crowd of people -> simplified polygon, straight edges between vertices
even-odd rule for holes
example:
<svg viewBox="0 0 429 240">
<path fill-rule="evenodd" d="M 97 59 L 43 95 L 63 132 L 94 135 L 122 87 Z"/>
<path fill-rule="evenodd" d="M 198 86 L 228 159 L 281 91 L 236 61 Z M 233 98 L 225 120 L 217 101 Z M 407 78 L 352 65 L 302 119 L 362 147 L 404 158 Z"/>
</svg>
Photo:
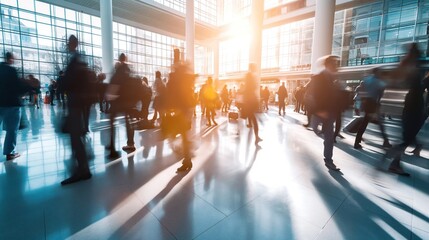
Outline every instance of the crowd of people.
<svg viewBox="0 0 429 240">
<path fill-rule="evenodd" d="M 110 141 L 106 147 L 109 151 L 108 158 L 113 159 L 120 157 L 115 145 L 115 120 L 118 115 L 124 115 L 127 141 L 122 150 L 128 153 L 135 152 L 134 133 L 135 122 L 139 122 L 147 128 L 161 127 L 163 137 L 174 137 L 178 135 L 182 136 L 183 161 L 177 172 L 192 170 L 192 160 L 191 145 L 188 132 L 191 128 L 192 116 L 196 114 L 196 107 L 198 102 L 208 127 L 219 125 L 216 119 L 218 109 L 222 113 L 229 113 L 233 107 L 237 108 L 242 118 L 247 119 L 247 127 L 252 128 L 255 146 L 262 140 L 259 134 L 258 112 L 268 111 L 270 99 L 272 95 L 267 87 L 263 88 L 258 82 L 257 65 L 251 64 L 238 90 L 229 88 L 225 84 L 219 93 L 211 76 L 199 90 L 195 89 L 195 75 L 187 64 L 175 59 L 171 72 L 164 80 L 160 71 L 156 71 L 153 85 L 149 86 L 148 79 L 134 76 L 124 53 L 120 55 L 109 83 L 104 83 L 106 74 L 96 74 L 77 50 L 79 42 L 72 34 L 67 43 L 69 54 L 67 66 L 49 86 L 46 95 L 50 97 L 48 104 L 54 105 L 54 96 L 68 114 L 61 126 L 62 131 L 69 134 L 73 156 L 76 160 L 76 166 L 72 175 L 60 183 L 65 185 L 91 178 L 91 174 L 84 140 L 90 125 L 89 118 L 91 106 L 98 103 L 100 111 L 107 114 L 110 120 Z M 410 145 L 415 145 L 414 155 L 419 155 L 422 148 L 416 137 L 427 116 L 423 95 L 428 77 L 424 82 L 424 70 L 419 59 L 421 54 L 414 43 L 408 53 L 393 73 L 387 73 L 376 67 L 362 82 L 356 89 L 355 104 L 355 115 L 366 114 L 360 119 L 354 144 L 355 149 L 362 149 L 361 140 L 369 122 L 378 124 L 384 141 L 382 147 L 388 149 L 385 156 L 393 159 L 388 171 L 401 175 L 409 175 L 399 166 L 403 151 Z M 342 113 L 348 109 L 351 104 L 350 96 L 344 85 L 337 78 L 339 58 L 335 56 L 328 56 L 323 59 L 324 70 L 312 76 L 310 81 L 304 86 L 299 85 L 292 93 L 295 104 L 294 112 L 304 112 L 309 120 L 304 126 L 310 128 L 325 140 L 323 153 L 325 165 L 329 170 L 340 171 L 333 161 L 333 149 L 337 137 L 344 138 L 340 133 L 342 126 Z M 20 120 L 22 100 L 23 94 L 29 94 L 31 102 L 38 108 L 41 89 L 41 82 L 32 75 L 25 79 L 19 79 L 17 70 L 13 66 L 14 54 L 7 52 L 4 61 L 0 66 L 0 120 L 6 133 L 4 142 L 3 153 L 8 161 L 20 156 L 15 149 Z M 390 144 L 380 112 L 381 99 L 386 85 L 385 80 L 391 78 L 406 83 L 408 91 L 402 116 L 403 132 L 403 142 L 395 147 Z M 284 81 L 275 92 L 279 115 L 284 116 L 289 96 Z M 154 115 L 149 120 L 149 109 L 152 101 Z"/>
</svg>

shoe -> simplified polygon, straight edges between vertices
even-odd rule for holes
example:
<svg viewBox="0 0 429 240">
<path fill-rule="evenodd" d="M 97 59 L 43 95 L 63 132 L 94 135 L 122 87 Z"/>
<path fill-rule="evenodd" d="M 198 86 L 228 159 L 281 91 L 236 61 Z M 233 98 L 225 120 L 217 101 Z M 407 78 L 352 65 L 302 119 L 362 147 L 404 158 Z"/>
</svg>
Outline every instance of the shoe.
<svg viewBox="0 0 429 240">
<path fill-rule="evenodd" d="M 206 126 L 210 127 L 212 125 L 209 123 L 207 123 Z"/>
<path fill-rule="evenodd" d="M 111 151 L 109 155 L 108 156 L 109 159 L 116 159 L 122 156 L 121 155 L 118 151 Z"/>
<path fill-rule="evenodd" d="M 341 169 L 339 168 L 332 162 L 325 162 L 325 166 L 329 169 L 331 170 L 338 171 Z"/>
<path fill-rule="evenodd" d="M 354 146 L 355 149 L 362 149 L 362 145 L 358 144 L 360 143 L 355 143 Z"/>
<path fill-rule="evenodd" d="M 311 125 L 307 124 L 303 124 L 302 126 L 306 128 L 307 128 Z"/>
<path fill-rule="evenodd" d="M 76 182 L 90 179 L 92 177 L 91 173 L 88 173 L 84 174 L 76 174 L 67 179 L 63 180 L 61 183 L 61 185 L 66 185 L 71 184 Z"/>
<path fill-rule="evenodd" d="M 383 146 L 385 148 L 391 148 L 392 146 L 388 141 L 384 141 Z"/>
<path fill-rule="evenodd" d="M 337 134 L 337 137 L 341 137 L 339 138 L 344 139 L 346 138 L 342 135 L 340 134 Z"/>
<path fill-rule="evenodd" d="M 9 161 L 14 159 L 20 157 L 20 154 L 18 153 L 14 153 L 12 154 L 7 154 L 6 156 L 6 160 Z"/>
<path fill-rule="evenodd" d="M 177 168 L 176 173 L 182 172 L 189 171 L 192 169 L 192 163 L 188 164 L 190 165 L 182 165 L 181 167 Z"/>
<path fill-rule="evenodd" d="M 264 139 L 261 138 L 259 137 L 256 137 L 255 142 L 255 144 L 257 144 Z"/>
<path fill-rule="evenodd" d="M 136 150 L 135 146 L 127 146 L 129 145 L 122 147 L 122 150 L 126 152 L 134 152 Z"/>
<path fill-rule="evenodd" d="M 414 150 L 409 153 L 413 153 L 414 156 L 418 156 L 419 158 L 420 154 L 420 153 L 422 149 L 422 145 L 420 144 L 418 144 Z"/>
<path fill-rule="evenodd" d="M 213 121 L 213 123 L 216 127 L 218 125 L 217 122 Z"/>
<path fill-rule="evenodd" d="M 393 166 L 389 167 L 388 171 L 392 173 L 393 173 L 403 176 L 410 176 L 410 174 L 406 172 L 400 167 L 391 167 Z"/>
</svg>

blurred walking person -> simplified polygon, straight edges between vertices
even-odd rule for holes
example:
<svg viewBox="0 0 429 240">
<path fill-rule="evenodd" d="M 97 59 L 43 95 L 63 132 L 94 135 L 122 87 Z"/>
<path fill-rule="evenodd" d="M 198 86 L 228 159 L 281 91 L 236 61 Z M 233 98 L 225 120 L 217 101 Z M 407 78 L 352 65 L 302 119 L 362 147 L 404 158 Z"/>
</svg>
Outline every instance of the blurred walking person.
<svg viewBox="0 0 429 240">
<path fill-rule="evenodd" d="M 284 81 L 281 86 L 279 88 L 277 92 L 278 96 L 279 112 L 278 110 L 279 115 L 282 115 L 281 111 L 282 112 L 283 110 L 283 117 L 285 114 L 285 101 L 288 96 L 288 94 L 287 90 L 285 86 L 285 85 Z"/>
<path fill-rule="evenodd" d="M 21 99 L 22 95 L 30 90 L 30 86 L 26 85 L 22 80 L 18 78 L 18 73 L 15 67 L 12 66 L 14 62 L 14 57 L 12 53 L 8 52 L 5 55 L 5 62 L 0 63 L 0 126 L 3 122 L 3 127 L 6 131 L 3 148 L 3 155 L 5 155 L 7 161 L 12 160 L 21 156 L 15 150 L 17 139 L 17 132 L 18 132 L 21 115 L 20 107 L 22 106 Z"/>
<path fill-rule="evenodd" d="M 416 147 L 414 154 L 419 155 L 422 145 L 418 142 L 416 137 L 425 120 L 425 114 L 423 93 L 424 89 L 422 82 L 424 77 L 424 71 L 421 67 L 422 62 L 419 59 L 422 55 L 416 43 L 412 43 L 407 54 L 400 63 L 398 68 L 395 72 L 395 76 L 400 79 L 404 79 L 409 89 L 408 93 L 406 94 L 402 116 L 402 123 L 403 131 L 402 135 L 403 139 L 402 143 L 393 147 L 386 155 L 393 155 L 393 160 L 389 167 L 389 171 L 396 174 L 406 176 L 410 176 L 410 174 L 404 171 L 400 164 L 402 154 L 408 146 L 415 145 Z"/>
<path fill-rule="evenodd" d="M 333 125 L 336 118 L 337 109 L 337 97 L 338 91 L 335 85 L 336 74 L 338 70 L 338 57 L 330 55 L 325 57 L 324 58 L 324 65 L 325 69 L 319 74 L 312 76 L 311 80 L 307 86 L 306 95 L 306 107 L 311 109 L 310 113 L 312 113 L 311 122 L 314 131 L 317 131 L 317 126 L 322 122 L 322 131 L 324 139 L 324 156 L 325 166 L 332 170 L 338 171 L 340 170 L 333 162 L 332 155 L 333 157 L 334 137 L 334 130 Z"/>
<path fill-rule="evenodd" d="M 363 109 L 365 113 L 364 120 L 360 126 L 355 139 L 354 148 L 359 149 L 363 148 L 360 144 L 362 137 L 370 121 L 378 125 L 380 129 L 384 141 L 383 143 L 383 147 L 391 147 L 381 118 L 379 113 L 381 96 L 382 98 L 386 85 L 386 83 L 381 80 L 382 76 L 382 71 L 378 68 L 374 68 L 372 75 L 365 78 L 362 84 L 360 91 L 360 100 L 363 104 Z"/>
<path fill-rule="evenodd" d="M 188 65 L 176 62 L 171 73 L 166 87 L 167 91 L 166 98 L 166 108 L 174 115 L 168 114 L 166 117 L 166 121 L 162 122 L 162 128 L 165 132 L 173 128 L 173 133 L 167 133 L 174 136 L 180 134 L 182 138 L 183 157 L 182 166 L 177 169 L 176 173 L 185 172 L 191 170 L 193 166 L 191 159 L 192 158 L 191 147 L 191 142 L 189 138 L 189 131 L 191 128 L 191 124 L 193 112 L 196 102 L 195 103 L 194 92 L 195 76 L 191 71 Z"/>
<path fill-rule="evenodd" d="M 255 115 L 257 112 L 259 107 L 259 103 L 257 93 L 258 89 L 256 76 L 255 75 L 257 67 L 253 62 L 249 66 L 249 70 L 245 77 L 244 89 L 243 90 L 243 111 L 246 117 L 248 118 L 249 122 L 248 126 L 253 128 L 254 133 L 255 137 L 255 143 L 256 145 L 262 140 L 259 136 L 259 129 L 258 122 Z"/>
<path fill-rule="evenodd" d="M 84 137 L 86 133 L 86 110 L 89 104 L 88 99 L 89 95 L 90 71 L 84 58 L 77 50 L 79 42 L 77 38 L 73 35 L 71 35 L 68 40 L 68 44 L 67 44 L 70 56 L 63 80 L 64 82 L 63 87 L 67 94 L 68 99 L 67 103 L 68 107 L 68 113 L 64 128 L 70 135 L 72 152 L 77 161 L 77 165 L 71 177 L 61 182 L 62 186 L 80 181 L 90 179 L 92 175 L 91 175 L 88 163 L 88 154 L 85 147 L 84 141 Z"/>
<path fill-rule="evenodd" d="M 165 90 L 165 84 L 162 79 L 161 77 L 161 73 L 160 71 L 156 71 L 155 76 L 156 77 L 153 86 L 154 90 L 154 94 L 155 96 L 153 102 L 154 114 L 152 118 L 153 123 L 158 119 L 158 114 L 159 116 L 160 121 L 162 121 L 164 114 Z"/>
</svg>

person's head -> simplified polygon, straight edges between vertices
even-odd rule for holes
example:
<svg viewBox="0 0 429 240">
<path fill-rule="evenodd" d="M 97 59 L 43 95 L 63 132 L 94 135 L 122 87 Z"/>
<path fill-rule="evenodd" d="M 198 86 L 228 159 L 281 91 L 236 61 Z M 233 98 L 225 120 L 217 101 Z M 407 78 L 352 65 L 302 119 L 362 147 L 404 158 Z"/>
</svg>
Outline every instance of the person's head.
<svg viewBox="0 0 429 240">
<path fill-rule="evenodd" d="M 145 77 L 143 77 L 142 81 L 148 85 L 148 79 Z"/>
<path fill-rule="evenodd" d="M 14 62 L 14 55 L 10 52 L 6 52 L 5 57 L 5 59 L 6 63 L 11 64 L 15 63 Z"/>
<path fill-rule="evenodd" d="M 285 86 L 285 82 L 282 82 L 282 86 Z"/>
<path fill-rule="evenodd" d="M 156 71 L 155 74 L 156 78 L 161 78 L 161 72 L 160 71 Z"/>
<path fill-rule="evenodd" d="M 76 49 L 78 45 L 78 40 L 76 36 L 72 35 L 70 35 L 70 38 L 69 36 L 67 47 L 68 45 L 68 49 L 70 52 L 75 51 L 76 51 Z"/>
<path fill-rule="evenodd" d="M 213 81 L 212 77 L 208 77 L 207 82 L 207 84 L 211 85 L 213 82 Z"/>
<path fill-rule="evenodd" d="M 325 58 L 324 63 L 325 69 L 329 71 L 334 73 L 338 71 L 339 63 L 339 58 L 338 56 L 330 55 Z"/>
<path fill-rule="evenodd" d="M 377 78 L 380 78 L 382 76 L 383 72 L 381 68 L 377 67 L 376 67 L 371 70 L 371 71 L 373 75 Z"/>
<path fill-rule="evenodd" d="M 29 74 L 28 77 L 30 80 L 34 79 L 34 75 L 33 74 Z"/>
<path fill-rule="evenodd" d="M 64 74 L 64 72 L 63 71 L 59 71 L 59 76 L 63 76 Z"/>
<path fill-rule="evenodd" d="M 123 53 L 121 53 L 118 60 L 120 60 L 118 61 L 122 63 L 126 62 L 127 58 L 125 54 Z"/>
</svg>

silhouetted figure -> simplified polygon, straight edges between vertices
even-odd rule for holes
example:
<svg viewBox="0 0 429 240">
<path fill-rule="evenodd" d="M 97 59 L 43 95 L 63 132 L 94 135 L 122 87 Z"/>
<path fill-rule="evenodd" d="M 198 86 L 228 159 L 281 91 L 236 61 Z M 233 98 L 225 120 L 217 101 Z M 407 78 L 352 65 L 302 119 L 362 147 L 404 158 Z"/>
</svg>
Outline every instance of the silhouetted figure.
<svg viewBox="0 0 429 240">
<path fill-rule="evenodd" d="M 213 125 L 218 125 L 214 118 L 216 114 L 216 104 L 218 99 L 218 95 L 213 85 L 213 81 L 211 77 L 208 77 L 207 81 L 203 90 L 204 91 L 202 95 L 204 99 L 206 110 L 207 126 L 211 126 L 213 121 Z"/>
<path fill-rule="evenodd" d="M 154 114 L 152 120 L 154 122 L 158 119 L 158 115 L 159 113 L 159 118 L 162 122 L 165 111 L 165 93 L 166 89 L 164 81 L 161 78 L 161 73 L 157 70 L 155 74 L 156 76 L 153 86 L 155 96 L 153 102 Z"/>
<path fill-rule="evenodd" d="M 228 112 L 229 108 L 229 101 L 230 103 L 228 88 L 227 90 L 227 85 L 224 85 L 223 89 L 222 87 L 221 95 L 222 105 L 221 112 Z"/>
<path fill-rule="evenodd" d="M 278 110 L 279 115 L 282 115 L 281 111 L 282 112 L 283 110 L 283 115 L 285 115 L 285 100 L 288 96 L 288 94 L 287 90 L 285 86 L 285 85 L 284 81 L 281 86 L 279 88 L 277 92 L 278 96 L 279 112 Z"/>
<path fill-rule="evenodd" d="M 255 138 L 255 144 L 259 144 L 257 143 L 263 140 L 259 136 L 259 129 L 257 120 L 255 115 L 259 107 L 259 103 L 257 93 L 258 89 L 256 75 L 255 77 L 255 73 L 257 66 L 253 63 L 249 65 L 249 70 L 245 77 L 245 80 L 243 92 L 243 110 L 242 110 L 249 121 L 249 127 L 253 127 Z"/>
<path fill-rule="evenodd" d="M 57 86 L 56 81 L 52 80 L 51 80 L 49 85 L 48 87 L 50 99 L 50 105 L 54 106 L 54 100 Z"/>
<path fill-rule="evenodd" d="M 392 147 L 385 132 L 385 129 L 381 118 L 379 112 L 380 105 L 380 101 L 383 95 L 386 85 L 381 79 L 383 74 L 379 68 L 375 68 L 372 75 L 365 78 L 361 86 L 360 93 L 360 97 L 363 104 L 363 109 L 365 113 L 364 119 L 358 131 L 355 139 L 354 148 L 357 149 L 361 149 L 362 147 L 360 144 L 363 135 L 370 121 L 378 125 L 380 129 L 382 136 L 384 140 L 383 147 Z"/>
<path fill-rule="evenodd" d="M 148 121 L 149 107 L 151 102 L 152 94 L 152 90 L 149 85 L 148 83 L 148 79 L 145 77 L 144 76 L 142 80 L 142 84 L 141 103 L 142 107 L 141 108 L 141 116 L 144 121 Z"/>
<path fill-rule="evenodd" d="M 64 77 L 64 73 L 63 71 L 59 71 L 59 75 L 56 81 L 57 86 L 56 93 L 57 103 L 61 102 L 63 109 L 65 106 L 65 91 L 64 91 L 62 82 Z"/>
<path fill-rule="evenodd" d="M 311 109 L 313 130 L 317 131 L 317 126 L 322 122 L 322 131 L 324 139 L 324 156 L 325 166 L 332 170 L 340 170 L 333 162 L 332 156 L 333 156 L 334 131 L 333 126 L 337 112 L 336 105 L 338 91 L 335 85 L 335 80 L 338 67 L 338 57 L 334 56 L 327 56 L 324 60 L 325 69 L 320 73 L 313 76 L 307 87 L 306 94 L 307 102 L 306 108 L 308 107 Z"/>
<path fill-rule="evenodd" d="M 78 181 L 90 179 L 92 177 L 88 164 L 88 157 L 83 140 L 86 133 L 86 110 L 90 104 L 89 100 L 90 78 L 90 71 L 87 64 L 82 56 L 77 52 L 78 40 L 74 35 L 71 35 L 68 40 L 68 48 L 70 56 L 63 80 L 64 82 L 63 86 L 68 98 L 68 113 L 64 128 L 70 135 L 72 152 L 77 161 L 77 167 L 71 177 L 61 182 L 62 185 L 70 184 Z"/>
<path fill-rule="evenodd" d="M 416 137 L 422 125 L 425 118 L 423 92 L 424 90 L 422 82 L 424 75 L 424 71 L 421 67 L 422 62 L 418 59 L 421 57 L 421 53 L 416 43 L 413 43 L 408 53 L 400 63 L 395 75 L 403 78 L 409 89 L 408 93 L 406 94 L 402 116 L 403 138 L 403 142 L 395 147 L 389 152 L 394 154 L 393 160 L 389 167 L 389 171 L 400 175 L 409 176 L 410 174 L 404 171 L 400 165 L 401 157 L 405 149 L 410 145 L 414 145 L 417 147 L 414 151 L 415 155 L 419 155 L 422 145 L 417 141 Z"/>
<path fill-rule="evenodd" d="M 125 115 L 125 120 L 127 139 L 127 145 L 122 147 L 122 150 L 126 152 L 131 152 L 135 151 L 134 140 L 134 130 L 131 124 L 133 109 L 135 109 L 142 88 L 141 81 L 130 76 L 131 71 L 126 61 L 126 56 L 123 52 L 119 57 L 119 61 L 115 67 L 115 71 L 110 82 L 111 88 L 116 90 L 117 98 L 111 102 L 110 119 L 110 146 L 109 144 L 110 151 L 109 158 L 116 158 L 120 156 L 115 147 L 115 130 L 114 121 L 117 116 L 122 113 Z"/>
<path fill-rule="evenodd" d="M 41 93 L 41 84 L 39 80 L 34 77 L 35 76 L 31 74 L 27 77 L 30 78 L 27 80 L 31 82 L 29 83 L 34 86 L 33 90 L 30 91 L 33 96 L 34 104 L 37 108 L 38 110 L 40 107 L 40 103 L 39 96 Z"/>
<path fill-rule="evenodd" d="M 6 132 L 3 148 L 3 155 L 5 155 L 7 161 L 12 160 L 20 156 L 20 154 L 15 151 L 17 136 L 21 115 L 20 106 L 21 108 L 21 97 L 30 90 L 30 86 L 28 85 L 22 80 L 18 78 L 17 70 L 12 66 L 14 62 L 14 57 L 12 53 L 8 52 L 5 55 L 5 62 L 0 63 L 0 126 L 3 122 L 3 128 Z"/>
<path fill-rule="evenodd" d="M 162 128 L 164 132 L 168 132 L 174 136 L 178 133 L 182 136 L 182 142 L 184 158 L 182 162 L 182 166 L 177 169 L 177 172 L 190 171 L 193 165 L 191 160 L 192 156 L 190 146 L 190 140 L 187 132 L 191 129 L 191 123 L 193 111 L 195 104 L 194 92 L 195 76 L 186 64 L 177 63 L 173 66 L 173 70 L 170 74 L 169 80 L 166 87 L 167 92 L 166 97 L 166 106 L 169 112 L 162 124 Z M 175 129 L 173 133 L 169 132 L 171 129 Z"/>
<path fill-rule="evenodd" d="M 267 110 L 269 110 L 268 106 L 270 94 L 268 87 L 266 87 L 262 90 L 262 94 L 261 96 L 263 104 L 263 110 L 269 111 Z"/>
</svg>

